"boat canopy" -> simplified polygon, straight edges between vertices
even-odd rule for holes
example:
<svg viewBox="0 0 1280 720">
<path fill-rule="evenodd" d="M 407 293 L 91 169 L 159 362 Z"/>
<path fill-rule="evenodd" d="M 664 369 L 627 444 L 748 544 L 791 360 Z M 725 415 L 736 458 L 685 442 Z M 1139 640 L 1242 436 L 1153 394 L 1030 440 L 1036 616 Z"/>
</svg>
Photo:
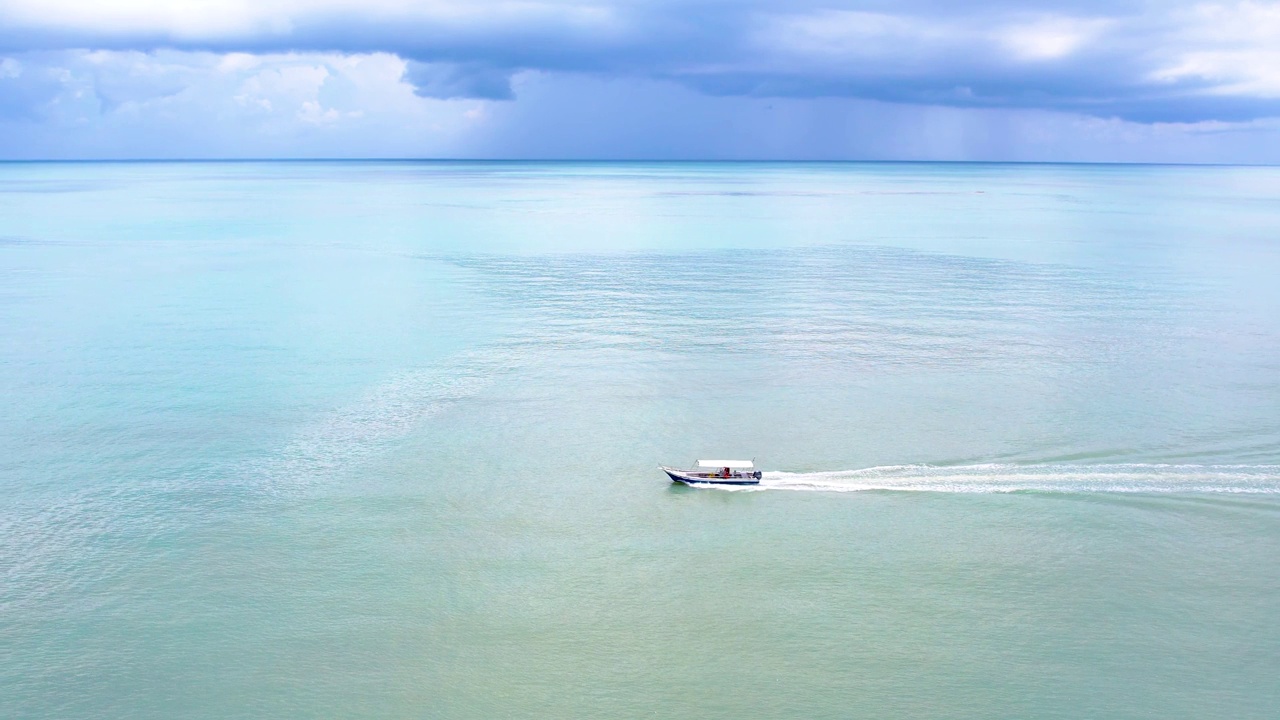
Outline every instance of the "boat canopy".
<svg viewBox="0 0 1280 720">
<path fill-rule="evenodd" d="M 743 460 L 710 460 L 698 459 L 697 466 L 705 468 L 711 467 L 720 468 L 741 469 L 754 468 L 754 462 Z"/>
</svg>

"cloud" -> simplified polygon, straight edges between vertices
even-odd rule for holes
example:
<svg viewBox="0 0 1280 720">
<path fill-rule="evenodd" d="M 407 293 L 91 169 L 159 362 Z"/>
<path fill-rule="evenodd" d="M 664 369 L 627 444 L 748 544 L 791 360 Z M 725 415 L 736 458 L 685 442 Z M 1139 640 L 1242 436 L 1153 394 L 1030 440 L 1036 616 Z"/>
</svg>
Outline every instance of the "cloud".
<svg viewBox="0 0 1280 720">
<path fill-rule="evenodd" d="M 36 114 L 0 113 L 0 158 L 382 157 L 721 159 L 841 160 L 846 159 L 1280 162 L 1280 121 L 1142 123 L 1030 108 L 993 108 L 903 104 L 846 97 L 712 95 L 675 81 L 631 76 L 525 70 L 510 76 L 514 101 L 424 98 L 405 78 L 410 63 L 391 54 L 292 53 L 241 55 L 166 50 L 149 53 L 130 51 L 77 51 L 30 53 L 0 61 L 0 103 L 6 83 L 17 81 L 42 87 Z M 110 104 L 96 95 L 105 88 L 129 88 Z"/>
<path fill-rule="evenodd" d="M 704 157 L 1256 160 L 1275 157 L 1246 143 L 1274 143 L 1280 111 L 1280 1 L 990 0 L 980 3 L 937 0 L 348 0 L 0 0 L 0 156 L 197 156 Z"/>
<path fill-rule="evenodd" d="M 1080 51 L 1089 43 L 1097 41 L 1099 37 L 1112 23 L 1104 19 L 1080 20 L 1069 18 L 1044 18 L 1030 24 L 1007 26 L 996 33 L 996 39 L 1001 43 L 1018 59 L 1031 62 L 1061 60 Z"/>
<path fill-rule="evenodd" d="M 841 97 L 790 97 L 710 96 L 673 83 L 641 79 L 605 79 L 588 75 L 522 73 L 513 80 L 519 102 L 488 104 L 486 122 L 468 137 L 466 148 L 470 156 L 508 158 L 602 158 L 752 160 L 949 160 L 1127 162 L 1215 162 L 1280 163 L 1280 121 L 1145 123 L 1044 110 L 906 105 Z"/>
<path fill-rule="evenodd" d="M 25 54 L 0 60 L 0 158 L 374 157 L 415 155 L 444 156 L 455 154 L 462 135 L 476 123 L 465 115 L 476 102 L 423 99 L 403 79 L 406 62 L 390 54 L 343 55 L 320 53 L 288 53 L 241 56 L 167 50 L 154 52 L 76 50 Z"/>
<path fill-rule="evenodd" d="M 511 85 L 512 71 L 473 64 L 443 63 L 424 63 L 410 60 L 406 67 L 404 79 L 414 86 L 416 94 L 423 97 L 444 99 L 463 98 L 478 98 L 498 100 L 508 100 L 514 97 Z"/>
<path fill-rule="evenodd" d="M 51 106 L 65 90 L 66 71 L 58 67 L 50 67 L 38 62 L 24 62 L 14 58 L 0 58 L 0 118 L 23 119 L 36 119 L 45 115 Z"/>
<path fill-rule="evenodd" d="M 1199 94 L 1213 98 L 1253 98 L 1271 100 L 1280 99 L 1280 3 L 1241 2 L 1233 5 L 1202 4 L 1185 9 L 1178 14 L 1178 30 L 1172 34 L 1172 41 L 1184 50 L 1149 75 L 1152 82 L 1173 85 L 1189 82 L 1200 83 Z"/>
<path fill-rule="evenodd" d="M 80 55 L 81 61 L 92 70 L 94 93 L 100 101 L 105 111 L 112 111 L 131 103 L 136 104 L 176 95 L 190 85 L 193 73 L 199 73 L 202 68 L 186 63 L 166 61 L 144 53 L 134 51 L 122 53 L 91 52 Z"/>
<path fill-rule="evenodd" d="M 180 3 L 157 0 L 0 0 L 0 53 L 72 49 L 208 51 L 241 58 L 280 53 L 392 54 L 409 62 L 405 77 L 423 98 L 511 99 L 510 77 L 522 71 L 563 72 L 670 80 L 711 94 L 768 97 L 850 97 L 932 105 L 1052 109 L 1149 121 L 1236 120 L 1280 114 L 1276 53 L 1280 42 L 1280 2 L 1241 1 L 1148 3 L 1047 0 L 970 2 L 813 0 L 653 0 L 643 3 L 618 0 L 196 0 Z M 129 91 L 104 89 L 107 96 Z"/>
</svg>

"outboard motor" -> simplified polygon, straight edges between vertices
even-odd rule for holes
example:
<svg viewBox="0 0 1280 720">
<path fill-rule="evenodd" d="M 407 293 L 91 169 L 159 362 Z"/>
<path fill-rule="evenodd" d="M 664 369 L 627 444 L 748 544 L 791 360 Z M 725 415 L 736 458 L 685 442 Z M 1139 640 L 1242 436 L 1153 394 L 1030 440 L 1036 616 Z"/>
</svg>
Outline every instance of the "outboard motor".
<svg viewBox="0 0 1280 720">
<path fill-rule="evenodd" d="M 762 477 L 762 472 L 758 470 L 756 470 L 752 475 L 753 479 L 760 480 Z"/>
</svg>

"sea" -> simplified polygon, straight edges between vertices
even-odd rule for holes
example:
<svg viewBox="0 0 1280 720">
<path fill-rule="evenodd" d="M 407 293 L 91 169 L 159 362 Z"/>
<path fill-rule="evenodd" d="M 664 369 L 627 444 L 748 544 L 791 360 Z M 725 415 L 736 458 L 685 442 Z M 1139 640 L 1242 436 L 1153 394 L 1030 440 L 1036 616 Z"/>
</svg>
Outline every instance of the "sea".
<svg viewBox="0 0 1280 720">
<path fill-rule="evenodd" d="M 241 162 L 0 163 L 0 716 L 16 720 L 306 718 L 1280 718 L 1280 167 L 1010 164 L 298 161 Z M 764 476 L 757 488 L 673 486 L 657 468 L 701 458 L 754 459 Z"/>
</svg>

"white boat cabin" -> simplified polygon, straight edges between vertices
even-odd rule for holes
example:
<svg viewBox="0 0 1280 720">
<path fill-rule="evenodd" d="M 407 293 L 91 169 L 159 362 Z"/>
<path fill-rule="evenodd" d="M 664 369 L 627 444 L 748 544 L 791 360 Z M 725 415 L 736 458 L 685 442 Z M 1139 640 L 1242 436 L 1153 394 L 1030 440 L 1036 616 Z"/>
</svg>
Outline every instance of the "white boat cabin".
<svg viewBox="0 0 1280 720">
<path fill-rule="evenodd" d="M 692 475 L 706 477 L 719 477 L 728 478 L 740 475 L 751 475 L 754 470 L 754 460 L 738 460 L 700 459 L 695 462 L 695 468 L 689 473 Z"/>
<path fill-rule="evenodd" d="M 689 484 L 693 483 L 706 484 L 758 484 L 762 474 L 755 470 L 754 460 L 698 459 L 693 468 L 686 470 L 663 466 L 659 467 L 675 482 Z"/>
</svg>

